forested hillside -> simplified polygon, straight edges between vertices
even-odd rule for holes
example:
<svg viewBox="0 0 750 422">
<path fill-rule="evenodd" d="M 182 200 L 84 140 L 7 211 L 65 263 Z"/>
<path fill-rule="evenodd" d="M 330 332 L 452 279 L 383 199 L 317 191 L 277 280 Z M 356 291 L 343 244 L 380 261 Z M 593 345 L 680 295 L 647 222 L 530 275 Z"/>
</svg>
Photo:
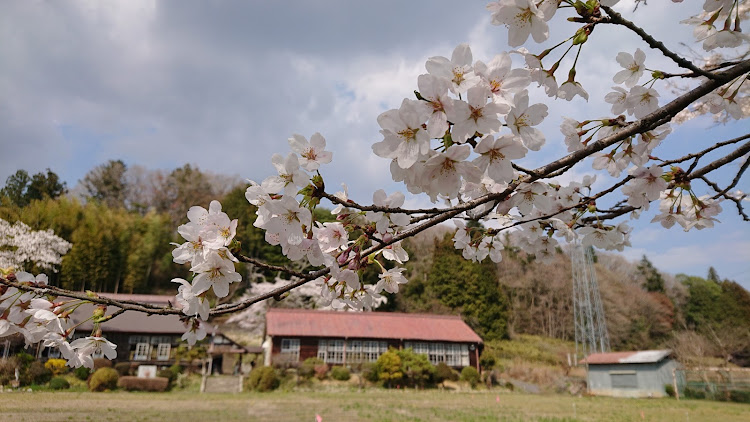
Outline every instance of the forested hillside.
<svg viewBox="0 0 750 422">
<path fill-rule="evenodd" d="M 172 277 L 188 277 L 188 268 L 173 263 L 170 242 L 179 242 L 176 227 L 186 220 L 185 213 L 192 204 L 207 207 L 210 200 L 217 197 L 230 217 L 240 219 L 236 238 L 242 245 L 242 253 L 276 264 L 287 263 L 278 248 L 265 243 L 263 232 L 253 227 L 256 211 L 244 198 L 246 185 L 240 179 L 208 173 L 188 164 L 169 172 L 128 167 L 121 161 L 111 161 L 92 170 L 70 190 L 51 170 L 31 176 L 21 170 L 9 178 L 0 193 L 0 218 L 9 222 L 22 221 L 37 230 L 49 228 L 73 245 L 55 274 L 49 274 L 51 283 L 68 289 L 131 293 L 175 293 Z M 571 262 L 566 250 L 560 249 L 550 263 L 542 264 L 517 249 L 512 234 L 505 238 L 506 247 L 501 264 L 467 262 L 451 244 L 452 229 L 443 225 L 404 242 L 410 257 L 407 267 L 409 281 L 398 294 L 388 294 L 388 301 L 379 310 L 411 312 L 458 313 L 487 341 L 512 338 L 523 333 L 567 340 L 573 337 Z M 706 277 L 661 274 L 645 257 L 635 264 L 617 255 L 598 252 L 595 265 L 613 349 L 620 350 L 671 347 L 685 360 L 710 358 L 750 365 L 750 294 L 734 281 L 721 279 L 713 268 Z M 255 284 L 276 279 L 277 274 L 259 272 L 238 263 L 243 279 Z M 331 213 L 322 209 L 315 213 L 317 221 L 332 221 Z M 248 288 L 248 283 L 238 283 L 233 294 L 238 295 Z M 283 302 L 272 302 L 271 306 L 285 306 Z M 374 272 L 363 278 L 377 278 Z"/>
</svg>

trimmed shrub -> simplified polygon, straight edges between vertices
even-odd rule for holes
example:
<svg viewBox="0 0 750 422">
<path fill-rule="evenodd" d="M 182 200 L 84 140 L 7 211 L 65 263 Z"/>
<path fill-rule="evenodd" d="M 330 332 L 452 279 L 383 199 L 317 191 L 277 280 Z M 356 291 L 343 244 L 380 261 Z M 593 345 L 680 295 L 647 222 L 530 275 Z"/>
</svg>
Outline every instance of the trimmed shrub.
<svg viewBox="0 0 750 422">
<path fill-rule="evenodd" d="M 378 376 L 377 367 L 375 363 L 371 362 L 367 362 L 362 365 L 361 372 L 361 377 L 370 382 L 375 383 L 379 382 Z"/>
<path fill-rule="evenodd" d="M 304 361 L 298 368 L 298 374 L 301 378 L 305 379 L 309 379 L 315 376 L 315 367 L 321 365 L 326 365 L 320 358 L 315 357 L 313 358 L 309 358 Z"/>
<path fill-rule="evenodd" d="M 131 369 L 131 364 L 127 362 L 121 362 L 114 365 L 114 369 L 117 371 L 120 376 L 126 376 L 130 375 Z"/>
<path fill-rule="evenodd" d="M 346 367 L 340 366 L 334 366 L 331 370 L 331 376 L 334 380 L 343 381 L 347 381 L 349 380 L 351 376 L 349 371 Z"/>
<path fill-rule="evenodd" d="M 278 377 L 274 368 L 269 366 L 262 366 L 264 367 L 255 368 L 250 374 L 247 381 L 246 386 L 249 390 L 253 390 L 262 392 L 275 390 L 279 386 L 280 382 Z"/>
<path fill-rule="evenodd" d="M 57 376 L 68 372 L 67 363 L 65 359 L 56 359 L 52 358 L 54 359 L 49 359 L 45 362 L 44 367 L 52 372 L 53 376 Z"/>
<path fill-rule="evenodd" d="M 263 374 L 257 387 L 257 390 L 261 392 L 272 391 L 279 387 L 280 382 L 275 370 L 271 369 L 270 371 L 266 370 L 264 374 Z"/>
<path fill-rule="evenodd" d="M 168 380 L 168 387 L 171 387 L 174 382 L 177 378 L 178 374 L 174 372 L 169 369 L 162 369 L 157 372 L 157 377 L 159 377 L 164 378 Z"/>
<path fill-rule="evenodd" d="M 106 368 L 101 368 L 95 371 L 88 382 L 89 389 L 97 392 L 116 389 L 119 376 L 117 371 L 113 368 L 105 367 Z"/>
<path fill-rule="evenodd" d="M 480 380 L 480 376 L 477 370 L 474 367 L 468 366 L 462 369 L 461 374 L 461 380 L 468 382 L 473 389 L 477 385 Z"/>
<path fill-rule="evenodd" d="M 326 363 L 322 363 L 314 366 L 314 370 L 315 376 L 318 380 L 324 380 L 327 376 L 328 371 L 328 367 Z"/>
<path fill-rule="evenodd" d="M 165 377 L 145 378 L 141 378 L 134 376 L 122 376 L 117 382 L 117 386 L 128 391 L 143 391 L 162 392 L 167 390 L 170 383 L 169 379 Z M 168 370 L 164 370 L 159 372 L 170 371 Z"/>
<path fill-rule="evenodd" d="M 103 358 L 97 358 L 93 360 L 94 364 L 94 372 L 101 368 L 110 368 L 114 365 L 113 364 L 109 359 Z"/>
<path fill-rule="evenodd" d="M 447 380 L 455 381 L 457 378 L 455 373 L 451 367 L 444 362 L 439 362 L 436 366 L 434 377 L 436 383 L 442 383 Z"/>
<path fill-rule="evenodd" d="M 21 385 L 40 384 L 46 384 L 52 377 L 53 373 L 40 362 L 35 360 L 28 365 L 29 366 L 21 369 L 19 380 Z"/>
<path fill-rule="evenodd" d="M 49 387 L 54 390 L 61 390 L 70 388 L 70 385 L 68 381 L 63 377 L 58 376 L 53 378 L 52 378 L 49 383 Z"/>
<path fill-rule="evenodd" d="M 74 374 L 79 380 L 86 381 L 90 375 L 92 371 L 88 368 L 84 367 L 79 367 L 74 370 Z"/>
</svg>

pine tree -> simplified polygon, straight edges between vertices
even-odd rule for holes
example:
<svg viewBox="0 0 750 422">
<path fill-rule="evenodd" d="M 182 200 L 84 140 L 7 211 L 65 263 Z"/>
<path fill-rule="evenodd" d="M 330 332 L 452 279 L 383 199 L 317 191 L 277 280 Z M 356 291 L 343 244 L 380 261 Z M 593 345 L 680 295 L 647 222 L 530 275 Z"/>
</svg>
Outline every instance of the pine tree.
<svg viewBox="0 0 750 422">
<path fill-rule="evenodd" d="M 637 268 L 638 272 L 645 278 L 644 288 L 649 292 L 658 292 L 662 293 L 665 291 L 664 280 L 659 272 L 648 259 L 644 254 Z"/>
</svg>

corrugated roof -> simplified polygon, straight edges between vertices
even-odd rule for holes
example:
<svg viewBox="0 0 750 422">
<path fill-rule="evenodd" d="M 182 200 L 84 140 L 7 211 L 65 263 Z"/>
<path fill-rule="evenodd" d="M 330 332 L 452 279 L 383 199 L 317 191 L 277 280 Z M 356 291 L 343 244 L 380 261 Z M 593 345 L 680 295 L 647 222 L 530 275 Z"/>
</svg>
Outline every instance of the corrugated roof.
<svg viewBox="0 0 750 422">
<path fill-rule="evenodd" d="M 664 350 L 655 350 L 637 351 L 621 352 L 601 353 L 591 354 L 585 359 L 581 360 L 581 363 L 587 363 L 591 365 L 600 364 L 611 364 L 654 363 L 658 362 L 671 355 L 671 350 Z"/>
<path fill-rule="evenodd" d="M 458 316 L 377 312 L 346 312 L 272 308 L 266 313 L 267 334 L 273 336 L 302 336 L 336 338 L 369 338 L 482 343 L 482 339 Z"/>
</svg>

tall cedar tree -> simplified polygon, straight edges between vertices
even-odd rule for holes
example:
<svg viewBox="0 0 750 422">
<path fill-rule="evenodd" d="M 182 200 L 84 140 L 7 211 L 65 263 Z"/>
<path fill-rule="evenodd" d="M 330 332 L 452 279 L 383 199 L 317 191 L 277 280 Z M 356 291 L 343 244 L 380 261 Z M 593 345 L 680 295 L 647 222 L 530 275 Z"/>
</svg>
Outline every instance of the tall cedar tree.
<svg viewBox="0 0 750 422">
<path fill-rule="evenodd" d="M 507 324 L 509 313 L 509 301 L 506 293 L 499 284 L 495 264 L 487 259 L 481 263 L 477 263 L 464 259 L 461 255 L 461 251 L 455 249 L 450 236 L 446 236 L 442 241 L 436 241 L 432 267 L 427 282 L 430 286 L 428 290 L 432 290 L 442 304 L 461 314 L 464 320 L 485 340 L 492 340 L 508 337 Z"/>
</svg>

